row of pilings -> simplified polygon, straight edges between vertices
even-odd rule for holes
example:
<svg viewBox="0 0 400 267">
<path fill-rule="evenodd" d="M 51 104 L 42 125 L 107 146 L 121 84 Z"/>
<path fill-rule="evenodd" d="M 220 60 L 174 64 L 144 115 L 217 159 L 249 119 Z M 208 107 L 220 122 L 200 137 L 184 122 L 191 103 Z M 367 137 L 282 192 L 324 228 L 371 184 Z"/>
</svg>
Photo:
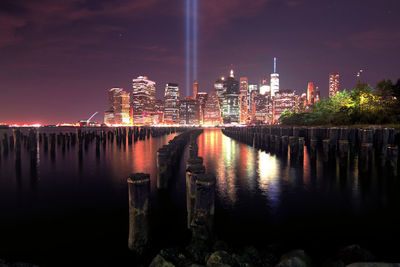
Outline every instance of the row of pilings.
<svg viewBox="0 0 400 267">
<path fill-rule="evenodd" d="M 197 136 L 191 136 L 189 151 L 189 157 L 186 164 L 186 186 L 187 228 L 191 231 L 192 235 L 190 243 L 187 247 L 187 250 L 196 262 L 202 262 L 205 258 L 205 253 L 213 242 L 215 238 L 214 226 L 215 204 L 215 193 L 216 179 L 214 175 L 206 172 L 205 166 L 203 164 L 203 158 L 198 156 L 198 151 Z"/>
<path fill-rule="evenodd" d="M 105 149 L 107 142 L 110 144 L 116 143 L 118 147 L 130 145 L 139 140 L 145 140 L 151 137 L 157 137 L 174 133 L 185 131 L 186 129 L 182 127 L 124 127 L 116 128 L 101 128 L 97 129 L 77 128 L 73 131 L 60 128 L 58 133 L 50 133 L 54 128 L 45 133 L 46 129 L 38 129 L 34 128 L 24 129 L 14 128 L 11 133 L 7 132 L 0 136 L 0 156 L 7 156 L 9 152 L 14 152 L 16 160 L 20 159 L 22 148 L 31 153 L 31 159 L 35 161 L 38 149 L 42 149 L 46 154 L 49 150 L 53 159 L 56 155 L 56 151 L 64 153 L 72 147 L 77 146 L 81 155 L 83 148 L 86 152 L 91 144 L 95 144 L 96 150 L 96 155 L 99 156 L 101 148 Z"/>
<path fill-rule="evenodd" d="M 285 156 L 289 153 L 291 160 L 304 158 L 304 147 L 307 147 L 311 160 L 315 160 L 318 150 L 322 151 L 324 161 L 336 160 L 345 161 L 350 157 L 358 156 L 359 170 L 362 172 L 369 172 L 374 161 L 379 163 L 381 167 L 388 167 L 388 169 L 393 176 L 397 176 L 399 166 L 398 153 L 398 148 L 400 141 L 400 132 L 392 128 L 380 128 L 376 127 L 366 128 L 330 127 L 331 128 L 315 127 L 291 127 L 269 126 L 256 126 L 254 127 L 228 127 L 222 130 L 224 134 L 234 139 L 254 147 L 268 152 L 272 152 L 278 155 Z"/>
<path fill-rule="evenodd" d="M 129 204 L 129 226 L 128 247 L 139 256 L 145 254 L 149 248 L 150 232 L 149 212 L 150 208 L 150 174 L 137 173 L 132 175 L 128 178 Z M 186 129 L 184 132 L 170 140 L 168 144 L 159 149 L 157 153 L 157 188 L 160 190 L 167 190 L 171 180 L 179 166 L 180 159 L 182 156 L 184 149 L 191 139 L 195 138 L 202 133 L 202 130 L 196 129 Z"/>
</svg>

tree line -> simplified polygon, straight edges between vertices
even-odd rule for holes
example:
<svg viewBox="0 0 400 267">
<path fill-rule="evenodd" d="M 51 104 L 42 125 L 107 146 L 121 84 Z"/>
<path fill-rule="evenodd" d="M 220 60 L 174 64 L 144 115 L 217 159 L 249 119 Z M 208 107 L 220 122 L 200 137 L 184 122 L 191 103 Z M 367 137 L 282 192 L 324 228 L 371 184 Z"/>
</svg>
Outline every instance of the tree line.
<svg viewBox="0 0 400 267">
<path fill-rule="evenodd" d="M 378 83 L 375 89 L 368 84 L 362 82 L 358 82 L 354 89 L 349 91 L 345 90 L 334 95 L 329 98 L 321 98 L 321 100 L 315 103 L 310 108 L 301 107 L 299 111 L 291 111 L 287 110 L 283 112 L 280 118 L 280 122 L 285 125 L 304 125 L 308 126 L 313 125 L 341 125 L 364 124 L 385 124 L 400 123 L 400 78 L 395 84 L 390 80 L 383 80 Z"/>
</svg>

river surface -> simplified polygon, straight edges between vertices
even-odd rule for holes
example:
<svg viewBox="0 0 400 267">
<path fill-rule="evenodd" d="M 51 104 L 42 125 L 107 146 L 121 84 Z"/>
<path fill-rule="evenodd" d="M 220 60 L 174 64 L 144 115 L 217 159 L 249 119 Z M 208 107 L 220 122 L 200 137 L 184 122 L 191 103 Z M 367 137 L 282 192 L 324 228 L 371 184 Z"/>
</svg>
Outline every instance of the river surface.
<svg viewBox="0 0 400 267">
<path fill-rule="evenodd" d="M 108 143 L 96 156 L 95 145 L 90 145 L 79 157 L 78 146 L 68 147 L 63 152 L 59 145 L 54 157 L 39 144 L 35 162 L 31 161 L 29 152 L 22 148 L 21 164 L 17 164 L 13 150 L 0 155 L 0 259 L 31 262 L 45 266 L 95 265 L 106 266 L 133 266 L 135 260 L 127 248 L 128 234 L 128 195 L 126 179 L 130 173 L 142 172 L 151 174 L 151 227 L 154 250 L 163 247 L 185 244 L 190 236 L 186 228 L 186 204 L 185 163 L 188 157 L 187 147 L 167 192 L 159 192 L 156 187 L 156 151 L 176 135 L 171 134 L 119 146 L 115 143 Z M 265 246 L 276 243 L 289 248 L 304 248 L 314 256 L 321 257 L 332 254 L 332 249 L 347 244 L 358 243 L 372 250 L 381 257 L 388 260 L 400 260 L 399 245 L 390 245 L 398 242 L 400 235 L 400 180 L 386 176 L 384 170 L 375 166 L 366 176 L 358 173 L 357 158 L 350 159 L 346 167 L 335 163 L 324 163 L 322 158 L 312 162 L 305 148 L 304 162 L 293 163 L 286 157 L 273 155 L 238 142 L 222 134 L 221 129 L 206 129 L 198 138 L 199 156 L 203 157 L 206 171 L 216 175 L 216 236 L 237 245 L 250 244 Z M 60 131 L 59 129 L 40 129 L 41 132 Z M 1 139 L 6 130 L 0 130 Z"/>
</svg>

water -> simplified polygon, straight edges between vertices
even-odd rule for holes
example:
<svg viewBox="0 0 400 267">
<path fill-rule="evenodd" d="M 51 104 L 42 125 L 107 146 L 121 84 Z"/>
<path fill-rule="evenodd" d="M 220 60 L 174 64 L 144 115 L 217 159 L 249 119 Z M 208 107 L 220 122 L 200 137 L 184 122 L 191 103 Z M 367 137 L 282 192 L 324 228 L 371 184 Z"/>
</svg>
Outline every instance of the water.
<svg viewBox="0 0 400 267">
<path fill-rule="evenodd" d="M 171 135 L 136 142 L 132 145 L 109 144 L 96 156 L 94 145 L 88 147 L 80 158 L 76 147 L 67 148 L 64 153 L 59 146 L 54 158 L 40 146 L 35 164 L 31 164 L 29 152 L 23 150 L 20 169 L 12 151 L 0 157 L 0 237 L 0 258 L 37 263 L 45 266 L 64 265 L 131 265 L 136 261 L 127 248 L 128 226 L 128 196 L 126 179 L 130 173 L 139 172 L 151 173 L 151 216 L 154 248 L 183 244 L 190 236 L 186 228 L 185 162 L 188 156 L 187 148 L 168 192 L 158 192 L 156 188 L 156 150 L 175 136 Z M 340 245 L 359 243 L 369 248 L 384 259 L 399 261 L 398 245 L 389 245 L 399 239 L 400 180 L 384 176 L 386 171 L 374 166 L 370 175 L 361 175 L 358 171 L 357 159 L 351 159 L 346 167 L 337 163 L 325 163 L 319 158 L 314 163 L 305 151 L 304 162 L 292 164 L 287 157 L 273 155 L 243 144 L 223 135 L 219 129 L 207 129 L 198 137 L 199 151 L 207 171 L 215 174 L 217 178 L 216 193 L 216 233 L 218 237 L 237 245 L 250 244 L 264 246 L 273 243 L 281 244 L 288 248 L 306 248 L 313 256 L 322 258 L 326 255 L 332 255 L 332 249 Z"/>
</svg>

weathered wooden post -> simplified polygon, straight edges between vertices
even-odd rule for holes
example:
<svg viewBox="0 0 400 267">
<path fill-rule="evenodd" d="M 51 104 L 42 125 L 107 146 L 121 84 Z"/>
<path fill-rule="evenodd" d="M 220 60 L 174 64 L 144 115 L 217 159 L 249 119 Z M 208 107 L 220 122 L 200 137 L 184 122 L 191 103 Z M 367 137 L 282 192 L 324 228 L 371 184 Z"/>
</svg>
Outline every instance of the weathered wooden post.
<svg viewBox="0 0 400 267">
<path fill-rule="evenodd" d="M 295 157 L 298 153 L 298 147 L 299 149 L 298 141 L 298 137 L 294 136 L 290 136 L 289 138 L 289 142 L 290 152 L 291 159 Z"/>
<path fill-rule="evenodd" d="M 157 151 L 157 188 L 160 189 L 166 189 L 168 186 L 168 182 L 170 178 L 170 165 L 169 167 L 171 157 L 170 156 L 169 150 L 168 146 L 164 146 Z"/>
<path fill-rule="evenodd" d="M 214 226 L 215 200 L 215 187 L 216 179 L 214 175 L 210 174 L 200 174 L 196 176 L 196 186 L 195 215 L 191 225 L 193 237 L 195 239 L 197 238 L 205 240 L 211 240 L 214 232 L 213 228 Z"/>
<path fill-rule="evenodd" d="M 398 147 L 396 146 L 388 146 L 387 149 L 388 163 L 390 171 L 392 176 L 397 176 L 398 162 Z"/>
<path fill-rule="evenodd" d="M 128 184 L 129 198 L 129 230 L 128 245 L 129 249 L 140 255 L 144 253 L 148 247 L 149 243 L 149 223 L 150 179 L 150 174 L 137 173 L 132 175 L 127 179 Z"/>
<path fill-rule="evenodd" d="M 194 163 L 196 164 L 189 164 L 189 165 L 186 171 L 186 185 L 187 207 L 187 226 L 189 230 L 193 219 L 194 215 L 195 206 L 196 192 L 196 179 L 197 175 L 206 173 L 205 172 L 205 168 L 202 164 L 198 164 Z"/>
</svg>

